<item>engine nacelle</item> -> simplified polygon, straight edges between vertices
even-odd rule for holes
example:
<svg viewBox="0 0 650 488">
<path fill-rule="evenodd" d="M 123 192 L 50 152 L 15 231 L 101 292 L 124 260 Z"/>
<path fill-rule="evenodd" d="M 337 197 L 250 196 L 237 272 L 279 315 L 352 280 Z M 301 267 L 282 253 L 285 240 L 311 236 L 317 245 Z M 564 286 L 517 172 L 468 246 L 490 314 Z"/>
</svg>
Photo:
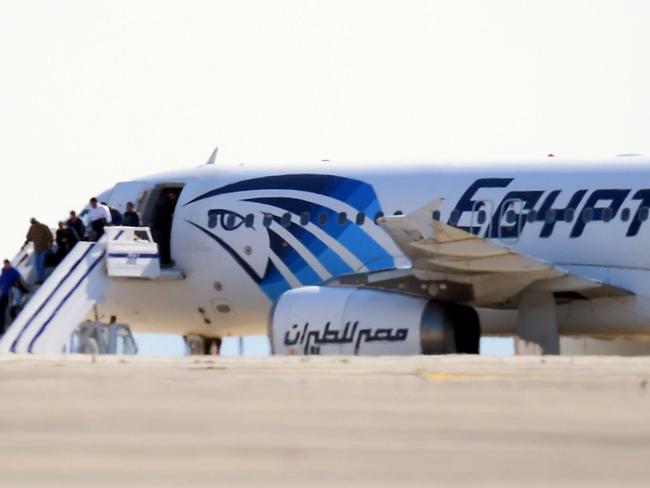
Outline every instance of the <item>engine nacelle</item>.
<svg viewBox="0 0 650 488">
<path fill-rule="evenodd" d="M 478 353 L 480 330 L 478 315 L 471 307 L 429 300 L 398 293 L 359 288 L 310 286 L 287 291 L 277 301 L 270 316 L 270 334 L 273 353 L 279 355 L 406 355 L 460 353 Z"/>
</svg>

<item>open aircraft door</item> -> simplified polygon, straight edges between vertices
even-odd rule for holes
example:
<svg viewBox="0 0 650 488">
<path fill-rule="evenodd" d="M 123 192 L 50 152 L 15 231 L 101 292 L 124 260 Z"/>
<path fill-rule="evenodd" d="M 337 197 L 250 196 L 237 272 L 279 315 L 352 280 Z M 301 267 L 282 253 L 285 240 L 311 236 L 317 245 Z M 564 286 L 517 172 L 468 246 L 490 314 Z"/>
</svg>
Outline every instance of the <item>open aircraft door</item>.
<svg viewBox="0 0 650 488">
<path fill-rule="evenodd" d="M 126 210 L 126 202 L 133 202 L 138 207 L 141 200 L 147 190 L 145 182 L 137 181 L 130 181 L 118 183 L 111 192 L 108 204 L 123 214 Z"/>
</svg>

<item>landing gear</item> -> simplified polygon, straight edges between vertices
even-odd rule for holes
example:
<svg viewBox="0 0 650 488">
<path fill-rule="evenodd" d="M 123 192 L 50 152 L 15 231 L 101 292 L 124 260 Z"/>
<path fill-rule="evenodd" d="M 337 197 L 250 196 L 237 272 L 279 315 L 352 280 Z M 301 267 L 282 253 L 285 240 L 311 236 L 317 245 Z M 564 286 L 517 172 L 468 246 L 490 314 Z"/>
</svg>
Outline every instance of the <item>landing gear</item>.
<svg viewBox="0 0 650 488">
<path fill-rule="evenodd" d="M 222 338 L 218 337 L 216 338 L 203 336 L 198 334 L 191 334 L 183 337 L 184 339 L 190 355 L 219 355 L 222 342 Z"/>
<path fill-rule="evenodd" d="M 554 295 L 550 292 L 528 290 L 523 293 L 520 300 L 516 346 L 516 355 L 560 355 L 560 345 Z"/>
<path fill-rule="evenodd" d="M 220 354 L 220 350 L 222 342 L 222 338 L 204 338 L 204 355 L 214 355 L 218 356 Z"/>
</svg>

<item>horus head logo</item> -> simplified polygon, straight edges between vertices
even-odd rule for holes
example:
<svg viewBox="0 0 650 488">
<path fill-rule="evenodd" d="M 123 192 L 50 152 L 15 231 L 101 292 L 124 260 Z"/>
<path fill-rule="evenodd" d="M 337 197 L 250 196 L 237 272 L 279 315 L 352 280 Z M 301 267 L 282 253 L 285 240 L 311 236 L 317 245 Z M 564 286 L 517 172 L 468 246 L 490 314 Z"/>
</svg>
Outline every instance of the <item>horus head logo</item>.
<svg viewBox="0 0 650 488">
<path fill-rule="evenodd" d="M 184 205 L 201 207 L 192 214 L 204 215 L 203 221 L 187 221 L 218 243 L 260 286 L 272 301 L 289 288 L 318 284 L 334 276 L 360 271 L 389 268 L 394 265 L 393 257 L 384 249 L 387 237 L 375 223 L 375 217 L 381 210 L 375 191 L 369 184 L 358 180 L 329 175 L 301 174 L 264 177 L 241 181 L 201 194 Z"/>
</svg>

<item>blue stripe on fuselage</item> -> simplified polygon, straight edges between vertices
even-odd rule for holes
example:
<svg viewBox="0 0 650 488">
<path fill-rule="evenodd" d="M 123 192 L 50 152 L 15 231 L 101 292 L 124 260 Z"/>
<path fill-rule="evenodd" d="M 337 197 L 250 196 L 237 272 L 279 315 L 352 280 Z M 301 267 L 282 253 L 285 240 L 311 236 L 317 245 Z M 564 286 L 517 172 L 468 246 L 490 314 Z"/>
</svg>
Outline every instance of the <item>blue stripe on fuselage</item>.
<svg viewBox="0 0 650 488">
<path fill-rule="evenodd" d="M 381 269 L 393 266 L 394 261 L 390 254 L 361 228 L 348 219 L 342 224 L 338 222 L 338 213 L 322 205 L 293 198 L 283 197 L 260 197 L 248 199 L 246 201 L 269 205 L 292 213 L 299 216 L 304 212 L 310 213 L 310 221 L 315 225 L 319 225 L 318 220 L 322 213 L 327 214 L 327 223 L 323 226 L 319 226 L 325 232 L 343 245 L 363 263 L 370 266 L 374 269 Z M 322 258 L 328 251 L 336 256 L 345 267 L 340 268 L 336 262 L 337 269 L 327 269 L 334 275 L 348 273 L 353 270 L 337 255 L 321 242 L 317 237 L 307 230 L 292 223 L 289 229 L 305 246 L 322 260 L 323 264 L 327 267 L 327 263 Z M 332 257 L 327 255 L 329 261 Z"/>
<path fill-rule="evenodd" d="M 368 207 L 374 207 L 373 203 L 377 200 L 374 190 L 370 185 L 362 181 L 333 175 L 315 174 L 291 174 L 262 177 L 236 182 L 207 192 L 187 202 L 184 206 L 215 196 L 220 195 L 239 192 L 261 190 L 292 190 L 334 197 L 347 202 L 358 210 L 365 212 L 373 209 Z"/>
<path fill-rule="evenodd" d="M 311 267 L 299 252 L 277 234 L 271 230 L 269 234 L 271 250 L 276 254 L 298 279 L 304 285 L 312 285 L 321 283 L 322 281 L 318 275 Z"/>
</svg>

